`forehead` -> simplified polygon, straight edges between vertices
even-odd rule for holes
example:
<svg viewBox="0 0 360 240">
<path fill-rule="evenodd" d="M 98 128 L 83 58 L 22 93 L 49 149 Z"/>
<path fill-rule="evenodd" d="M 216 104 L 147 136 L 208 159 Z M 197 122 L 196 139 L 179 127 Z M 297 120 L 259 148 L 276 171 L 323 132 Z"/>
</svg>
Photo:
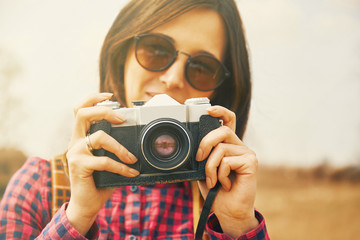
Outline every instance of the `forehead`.
<svg viewBox="0 0 360 240">
<path fill-rule="evenodd" d="M 194 9 L 155 29 L 150 32 L 156 33 L 160 33 L 168 36 L 173 39 L 175 45 L 178 50 L 186 52 L 190 54 L 194 54 L 198 52 L 205 51 L 209 52 L 219 59 L 222 59 L 226 48 L 226 35 L 223 21 L 220 15 L 216 11 L 205 9 Z"/>
</svg>

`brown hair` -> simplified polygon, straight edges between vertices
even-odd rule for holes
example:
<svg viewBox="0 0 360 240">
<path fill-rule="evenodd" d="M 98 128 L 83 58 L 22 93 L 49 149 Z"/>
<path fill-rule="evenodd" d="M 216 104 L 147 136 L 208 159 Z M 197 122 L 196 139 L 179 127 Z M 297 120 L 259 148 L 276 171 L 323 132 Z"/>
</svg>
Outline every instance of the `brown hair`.
<svg viewBox="0 0 360 240">
<path fill-rule="evenodd" d="M 163 24 L 168 22 L 182 14 L 196 8 L 202 8 L 214 10 L 222 17 L 227 35 L 227 46 L 224 64 L 231 71 L 231 76 L 218 88 L 214 92 L 211 97 L 211 101 L 212 105 L 221 105 L 235 112 L 237 117 L 237 127 L 236 132 L 240 138 L 244 134 L 249 113 L 251 94 L 251 86 L 249 62 L 245 37 L 241 19 L 236 4 L 233 0 L 159 0 L 155 1 L 143 0 L 133 0 L 121 10 L 110 29 L 105 39 L 100 56 L 100 91 L 113 92 L 115 97 L 121 105 L 126 106 L 124 90 L 124 66 L 128 51 L 133 41 L 133 36 L 150 31 Z"/>
</svg>

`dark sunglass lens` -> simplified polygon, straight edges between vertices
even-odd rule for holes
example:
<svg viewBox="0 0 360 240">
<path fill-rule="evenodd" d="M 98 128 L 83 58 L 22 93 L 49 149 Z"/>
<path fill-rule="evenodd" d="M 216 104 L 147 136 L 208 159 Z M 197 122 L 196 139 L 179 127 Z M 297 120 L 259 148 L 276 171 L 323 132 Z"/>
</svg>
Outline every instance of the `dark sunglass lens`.
<svg viewBox="0 0 360 240">
<path fill-rule="evenodd" d="M 187 76 L 188 80 L 193 87 L 199 90 L 206 91 L 212 90 L 217 87 L 220 82 L 224 79 L 225 75 L 225 70 L 219 61 L 210 56 L 203 55 L 191 57 L 187 65 Z"/>
<path fill-rule="evenodd" d="M 136 57 L 140 65 L 149 70 L 157 71 L 165 69 L 173 60 L 175 55 L 175 51 L 174 47 L 171 42 L 164 37 L 155 35 L 147 35 L 143 36 L 140 36 L 137 42 L 136 47 Z"/>
</svg>

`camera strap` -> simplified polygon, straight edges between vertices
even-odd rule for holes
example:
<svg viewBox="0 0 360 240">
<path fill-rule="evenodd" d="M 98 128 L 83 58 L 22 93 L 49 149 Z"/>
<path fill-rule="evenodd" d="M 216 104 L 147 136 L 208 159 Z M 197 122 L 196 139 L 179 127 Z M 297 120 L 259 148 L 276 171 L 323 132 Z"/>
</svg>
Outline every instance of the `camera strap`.
<svg viewBox="0 0 360 240">
<path fill-rule="evenodd" d="M 209 191 L 205 201 L 202 209 L 197 227 L 195 236 L 195 240 L 201 240 L 203 235 L 208 217 L 211 210 L 212 205 L 219 188 L 221 185 L 219 181 L 217 181 L 216 185 L 211 189 Z"/>
<path fill-rule="evenodd" d="M 62 154 L 54 157 L 50 159 L 51 175 L 51 190 L 52 190 L 51 217 L 55 215 L 59 208 L 60 209 L 64 202 L 69 202 L 71 193 L 70 188 L 70 182 L 68 177 L 69 175 L 66 157 L 66 152 Z"/>
</svg>

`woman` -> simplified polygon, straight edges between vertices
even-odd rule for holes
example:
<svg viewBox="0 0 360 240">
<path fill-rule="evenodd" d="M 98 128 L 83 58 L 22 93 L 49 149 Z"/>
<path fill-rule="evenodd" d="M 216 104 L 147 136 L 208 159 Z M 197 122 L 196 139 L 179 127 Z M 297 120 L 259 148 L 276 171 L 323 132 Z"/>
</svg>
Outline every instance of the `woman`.
<svg viewBox="0 0 360 240">
<path fill-rule="evenodd" d="M 246 44 L 239 14 L 234 1 L 201 0 L 161 1 L 136 0 L 131 2 L 119 13 L 104 42 L 100 61 L 100 93 L 91 96 L 75 109 L 75 127 L 66 156 L 69 168 L 71 188 L 71 199 L 51 218 L 50 209 L 51 197 L 49 165 L 44 159 L 30 158 L 10 182 L 1 205 L 1 237 L 12 238 L 63 238 L 136 239 L 193 239 L 191 186 L 188 182 L 172 184 L 160 184 L 151 186 L 123 187 L 116 189 L 96 189 L 92 175 L 95 170 L 104 170 L 130 177 L 138 176 L 139 172 L 121 163 L 106 157 L 94 157 L 91 150 L 103 148 L 115 154 L 122 162 L 130 164 L 137 161 L 136 157 L 110 136 L 100 131 L 87 136 L 91 123 L 104 119 L 117 125 L 127 120 L 109 108 L 94 106 L 98 103 L 113 97 L 124 106 L 130 106 L 133 100 L 148 100 L 155 95 L 165 93 L 182 104 L 187 98 L 208 97 L 214 106 L 208 109 L 208 113 L 223 120 L 223 126 L 210 132 L 202 139 L 196 157 L 197 162 L 208 158 L 206 168 L 206 181 L 198 183 L 203 198 L 218 180 L 222 185 L 212 206 L 213 212 L 208 221 L 207 232 L 213 238 L 268 239 L 263 218 L 254 208 L 257 164 L 255 153 L 246 147 L 241 140 L 245 130 L 249 110 L 251 90 L 250 75 Z"/>
</svg>

